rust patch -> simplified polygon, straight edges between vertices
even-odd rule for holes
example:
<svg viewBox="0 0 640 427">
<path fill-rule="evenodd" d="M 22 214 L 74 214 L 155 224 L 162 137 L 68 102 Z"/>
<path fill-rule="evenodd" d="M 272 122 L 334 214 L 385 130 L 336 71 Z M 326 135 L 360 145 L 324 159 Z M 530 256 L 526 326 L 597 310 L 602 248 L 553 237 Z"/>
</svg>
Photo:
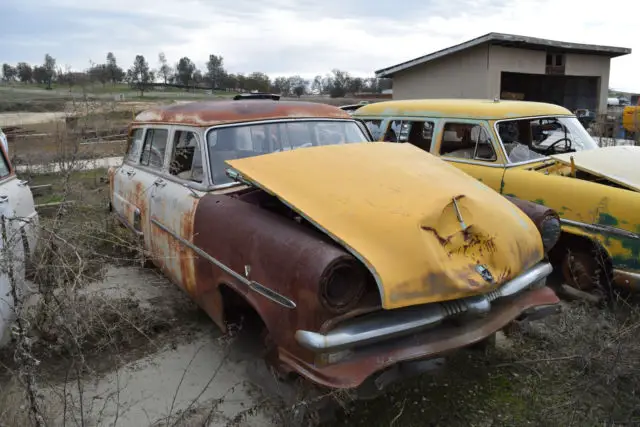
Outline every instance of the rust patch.
<svg viewBox="0 0 640 427">
<path fill-rule="evenodd" d="M 257 312 L 263 320 L 274 343 L 299 357 L 312 361 L 313 354 L 299 346 L 294 335 L 297 329 L 317 330 L 326 322 L 336 316 L 322 305 L 318 296 L 320 284 L 328 269 L 341 259 L 356 262 L 353 256 L 317 232 L 289 219 L 242 200 L 224 195 L 208 194 L 200 199 L 194 217 L 193 244 L 238 274 L 245 276 L 245 266 L 250 266 L 249 278 L 295 302 L 298 306 L 294 310 L 281 306 L 256 293 L 249 290 L 246 284 L 202 257 L 195 257 L 195 299 L 218 324 L 223 317 L 220 311 L 225 309 L 217 299 L 219 295 L 219 286 L 224 285 L 243 297 Z"/>
<path fill-rule="evenodd" d="M 181 246 L 180 261 L 180 272 L 184 286 L 188 293 L 194 296 L 196 291 L 195 270 L 195 259 L 199 256 L 192 251 Z M 180 235 L 186 240 L 193 243 L 194 215 L 199 201 L 195 200 L 194 201 L 189 210 L 183 214 L 180 220 Z"/>
<path fill-rule="evenodd" d="M 159 106 L 140 113 L 135 119 L 135 123 L 148 123 L 179 124 L 197 126 L 210 126 L 228 123 L 291 118 L 322 118 L 353 119 L 348 113 L 337 107 L 321 103 L 294 101 L 241 100 L 237 101 L 221 101 L 191 102 L 186 104 Z"/>
</svg>

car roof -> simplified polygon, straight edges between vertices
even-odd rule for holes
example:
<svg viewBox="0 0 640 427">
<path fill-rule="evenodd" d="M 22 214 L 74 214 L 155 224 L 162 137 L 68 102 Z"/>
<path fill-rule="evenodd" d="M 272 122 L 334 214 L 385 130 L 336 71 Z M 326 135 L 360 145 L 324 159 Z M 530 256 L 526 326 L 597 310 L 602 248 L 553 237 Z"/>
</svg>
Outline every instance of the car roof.
<svg viewBox="0 0 640 427">
<path fill-rule="evenodd" d="M 353 117 L 364 116 L 393 116 L 432 117 L 436 118 L 445 117 L 451 117 L 475 119 L 506 119 L 520 117 L 563 115 L 574 115 L 568 109 L 554 104 L 537 102 L 525 101 L 466 99 L 424 99 L 420 100 L 403 100 L 378 102 L 362 106 L 353 113 Z"/>
<path fill-rule="evenodd" d="M 276 101 L 265 99 L 261 100 L 235 100 L 192 102 L 181 104 L 155 107 L 139 113 L 134 120 L 134 124 L 150 123 L 175 124 L 204 127 L 222 124 L 277 119 L 306 118 L 351 119 L 350 115 L 337 107 L 321 103 L 294 101 Z"/>
</svg>

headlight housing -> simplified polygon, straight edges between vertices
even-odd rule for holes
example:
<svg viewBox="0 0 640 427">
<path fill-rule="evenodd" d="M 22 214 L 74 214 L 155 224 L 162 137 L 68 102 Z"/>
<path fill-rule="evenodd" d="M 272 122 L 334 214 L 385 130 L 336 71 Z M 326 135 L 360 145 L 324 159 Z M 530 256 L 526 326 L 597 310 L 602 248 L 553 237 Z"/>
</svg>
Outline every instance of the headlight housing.
<svg viewBox="0 0 640 427">
<path fill-rule="evenodd" d="M 527 215 L 533 222 L 541 235 L 544 250 L 546 254 L 556 245 L 561 235 L 561 223 L 558 215 L 556 211 L 543 205 L 529 201 L 524 200 L 511 196 L 504 196 L 509 200 Z"/>
<path fill-rule="evenodd" d="M 548 252 L 556 245 L 560 238 L 561 234 L 561 223 L 557 215 L 547 215 L 542 220 L 539 227 L 545 252 Z"/>
<path fill-rule="evenodd" d="M 357 262 L 348 260 L 340 260 L 329 267 L 324 273 L 320 284 L 319 295 L 322 305 L 330 311 L 337 314 L 347 312 L 358 304 L 365 292 L 367 276 L 365 270 Z"/>
</svg>

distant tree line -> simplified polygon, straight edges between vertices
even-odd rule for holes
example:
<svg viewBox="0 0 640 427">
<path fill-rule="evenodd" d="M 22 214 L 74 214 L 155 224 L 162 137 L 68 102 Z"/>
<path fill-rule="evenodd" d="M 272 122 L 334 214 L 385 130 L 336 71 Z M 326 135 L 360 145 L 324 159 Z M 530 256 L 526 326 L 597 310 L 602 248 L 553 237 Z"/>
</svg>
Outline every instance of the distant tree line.
<svg viewBox="0 0 640 427">
<path fill-rule="evenodd" d="M 170 65 L 164 53 L 158 54 L 158 67 L 153 70 L 143 55 L 137 55 L 133 63 L 126 71 L 118 65 L 115 55 L 109 51 L 105 63 L 99 64 L 92 62 L 89 68 L 81 72 L 73 71 L 68 65 L 64 69 L 56 66 L 56 60 L 47 53 L 42 65 L 31 65 L 22 61 L 14 66 L 6 63 L 2 64 L 2 79 L 6 82 L 36 83 L 45 85 L 50 90 L 52 83 L 69 87 L 100 83 L 104 86 L 112 84 L 126 83 L 142 93 L 160 87 L 174 87 L 186 90 L 203 89 L 244 92 L 256 91 L 277 93 L 286 96 L 301 96 L 309 93 L 339 97 L 362 92 L 378 93 L 391 88 L 391 79 L 364 78 L 351 76 L 348 72 L 336 69 L 324 76 L 318 75 L 312 80 L 307 80 L 299 76 L 279 77 L 272 80 L 263 72 L 254 72 L 247 74 L 227 72 L 224 66 L 223 56 L 210 54 L 205 70 L 200 70 L 190 58 L 182 57 L 174 65 Z"/>
</svg>

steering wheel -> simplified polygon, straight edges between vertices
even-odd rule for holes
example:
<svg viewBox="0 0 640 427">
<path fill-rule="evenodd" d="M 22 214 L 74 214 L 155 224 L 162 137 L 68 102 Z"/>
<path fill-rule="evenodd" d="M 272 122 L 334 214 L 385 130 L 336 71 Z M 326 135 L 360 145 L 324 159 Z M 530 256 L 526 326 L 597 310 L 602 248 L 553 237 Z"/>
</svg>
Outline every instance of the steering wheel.
<svg viewBox="0 0 640 427">
<path fill-rule="evenodd" d="M 572 147 L 572 142 L 569 138 L 565 137 L 562 137 L 551 144 L 544 150 L 544 154 L 547 155 L 551 154 L 552 149 L 557 145 L 562 142 L 564 142 L 564 151 L 562 152 L 568 152 Z"/>
</svg>

